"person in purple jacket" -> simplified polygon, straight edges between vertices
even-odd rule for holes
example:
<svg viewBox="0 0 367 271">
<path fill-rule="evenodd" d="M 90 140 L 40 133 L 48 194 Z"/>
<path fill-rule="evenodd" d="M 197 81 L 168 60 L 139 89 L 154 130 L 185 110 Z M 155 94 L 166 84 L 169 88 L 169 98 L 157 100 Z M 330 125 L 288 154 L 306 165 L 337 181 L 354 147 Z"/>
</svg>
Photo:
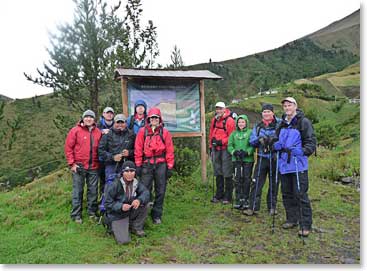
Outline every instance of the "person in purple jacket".
<svg viewBox="0 0 367 271">
<path fill-rule="evenodd" d="M 310 234 L 312 226 L 312 210 L 309 198 L 307 193 L 309 184 L 308 175 L 308 158 L 316 149 L 316 139 L 311 121 L 305 117 L 303 112 L 297 108 L 297 103 L 295 99 L 291 97 L 287 97 L 281 101 L 285 113 L 282 118 L 282 122 L 279 128 L 279 141 L 274 143 L 274 150 L 279 151 L 279 169 L 281 180 L 281 187 L 283 203 L 286 213 L 286 222 L 282 225 L 283 229 L 290 229 L 300 225 L 300 229 L 298 233 L 301 236 L 306 237 Z"/>
</svg>

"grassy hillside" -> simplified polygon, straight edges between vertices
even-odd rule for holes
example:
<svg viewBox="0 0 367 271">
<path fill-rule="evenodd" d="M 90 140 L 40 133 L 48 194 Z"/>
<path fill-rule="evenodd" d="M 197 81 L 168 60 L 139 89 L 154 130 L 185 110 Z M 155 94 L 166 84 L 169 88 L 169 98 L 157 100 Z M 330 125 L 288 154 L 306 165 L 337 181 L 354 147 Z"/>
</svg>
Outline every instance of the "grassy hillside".
<svg viewBox="0 0 367 271">
<path fill-rule="evenodd" d="M 266 212 L 264 197 L 260 214 L 256 217 L 247 218 L 227 205 L 213 205 L 208 201 L 212 195 L 211 174 L 208 188 L 199 180 L 200 172 L 196 171 L 188 178 L 174 178 L 169 182 L 162 225 L 154 225 L 149 218 L 146 223 L 147 238 L 132 237 L 132 242 L 124 246 L 117 245 L 111 236 L 106 235 L 103 227 L 85 219 L 82 226 L 71 222 L 69 216 L 71 197 L 71 176 L 65 169 L 21 187 L 16 188 L 10 192 L 0 194 L 0 219 L 1 223 L 0 262 L 4 264 L 27 264 L 31 263 L 44 264 L 52 263 L 57 264 L 114 263 L 137 264 L 141 263 L 148 264 L 197 264 L 202 263 L 231 264 L 321 264 L 360 263 L 360 196 L 355 186 L 344 186 L 338 183 L 331 182 L 320 175 L 325 159 L 337 152 L 323 149 L 319 149 L 317 157 L 311 156 L 310 187 L 309 193 L 313 210 L 313 233 L 307 238 L 305 246 L 297 235 L 297 229 L 282 230 L 281 225 L 285 217 L 280 196 L 278 206 L 279 213 L 275 220 L 275 233 L 271 232 L 271 219 Z"/>
<path fill-rule="evenodd" d="M 313 85 L 313 84 L 321 86 L 324 92 L 328 95 L 341 97 L 356 98 L 360 98 L 360 63 L 358 62 L 353 64 L 338 72 L 325 74 L 311 78 L 305 79 L 300 79 L 295 81 L 296 84 L 308 84 Z"/>
<path fill-rule="evenodd" d="M 360 55 L 360 38 L 359 40 L 360 32 L 360 10 L 357 11 L 342 19 L 333 23 L 326 27 L 318 31 L 307 36 L 309 38 L 315 42 L 318 46 L 328 49 L 343 49 L 351 52 L 357 55 Z"/>
</svg>

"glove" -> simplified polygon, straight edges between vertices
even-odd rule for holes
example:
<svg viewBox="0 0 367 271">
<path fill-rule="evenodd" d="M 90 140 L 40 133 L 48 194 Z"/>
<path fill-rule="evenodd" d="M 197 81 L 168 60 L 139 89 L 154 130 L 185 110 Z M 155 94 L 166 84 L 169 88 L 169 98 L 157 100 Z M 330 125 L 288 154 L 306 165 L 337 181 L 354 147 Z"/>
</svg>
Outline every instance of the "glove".
<svg viewBox="0 0 367 271">
<path fill-rule="evenodd" d="M 263 146 L 265 146 L 267 144 L 268 140 L 268 138 L 266 137 L 261 137 L 258 139 L 260 144 Z"/>
<path fill-rule="evenodd" d="M 304 154 L 304 153 L 301 147 L 296 147 L 292 149 L 291 150 L 291 154 L 294 156 L 303 156 Z"/>
<path fill-rule="evenodd" d="M 172 178 L 173 172 L 173 170 L 171 169 L 167 169 L 167 178 L 168 180 L 171 176 Z"/>
<path fill-rule="evenodd" d="M 248 156 L 250 156 L 247 154 L 249 153 L 243 150 L 241 150 L 240 153 L 240 158 L 243 159 Z"/>
<path fill-rule="evenodd" d="M 269 137 L 268 144 L 270 146 L 274 146 L 272 145 L 280 139 L 276 137 Z"/>
<path fill-rule="evenodd" d="M 142 167 L 140 166 L 141 167 L 137 167 L 136 170 L 136 176 L 141 177 L 142 173 Z"/>
<path fill-rule="evenodd" d="M 237 159 L 241 158 L 241 151 L 239 150 L 235 150 L 233 153 L 233 154 Z"/>
<path fill-rule="evenodd" d="M 273 150 L 278 151 L 280 151 L 283 147 L 282 148 L 282 143 L 279 141 L 278 141 L 274 143 L 273 146 Z"/>
<path fill-rule="evenodd" d="M 213 139 L 212 145 L 215 146 L 222 146 L 222 140 L 219 140 Z"/>
</svg>

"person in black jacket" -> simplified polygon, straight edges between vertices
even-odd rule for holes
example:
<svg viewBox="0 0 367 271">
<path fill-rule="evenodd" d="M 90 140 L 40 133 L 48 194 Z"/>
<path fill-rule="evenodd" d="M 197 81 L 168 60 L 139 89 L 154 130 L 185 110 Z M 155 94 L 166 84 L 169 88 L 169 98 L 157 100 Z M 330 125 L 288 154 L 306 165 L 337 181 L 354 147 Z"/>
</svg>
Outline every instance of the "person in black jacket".
<svg viewBox="0 0 367 271">
<path fill-rule="evenodd" d="M 134 151 L 134 147 L 135 135 L 127 127 L 126 121 L 126 117 L 122 114 L 117 114 L 114 119 L 114 124 L 111 130 L 107 134 L 103 135 L 99 145 L 98 150 L 99 159 L 105 163 L 105 175 L 106 180 L 111 177 L 118 172 L 121 172 L 121 166 L 124 161 L 129 160 L 133 161 Z"/>
<path fill-rule="evenodd" d="M 111 226 L 116 242 L 120 244 L 125 244 L 131 241 L 130 232 L 135 234 L 140 237 L 145 236 L 144 225 L 148 212 L 147 206 L 150 196 L 148 189 L 140 182 L 135 177 L 135 173 L 136 169 L 135 164 L 131 161 L 127 161 L 123 163 L 122 170 L 122 176 L 117 177 L 112 183 L 106 186 L 106 199 L 105 204 L 108 218 L 111 222 Z"/>
</svg>

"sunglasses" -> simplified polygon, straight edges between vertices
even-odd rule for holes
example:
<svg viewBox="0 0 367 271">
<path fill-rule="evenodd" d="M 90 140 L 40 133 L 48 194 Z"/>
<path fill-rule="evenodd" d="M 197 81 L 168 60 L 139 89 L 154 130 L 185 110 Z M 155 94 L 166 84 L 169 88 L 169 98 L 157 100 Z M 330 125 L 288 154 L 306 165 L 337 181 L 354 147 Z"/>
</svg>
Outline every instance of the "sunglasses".
<svg viewBox="0 0 367 271">
<path fill-rule="evenodd" d="M 128 173 L 135 172 L 135 170 L 134 170 L 124 170 L 124 172 L 130 172 Z"/>
<path fill-rule="evenodd" d="M 121 123 L 122 124 L 126 122 L 124 121 L 117 121 L 117 123 Z"/>
<path fill-rule="evenodd" d="M 149 118 L 154 119 L 159 119 L 159 117 L 157 116 L 152 116 Z"/>
</svg>

